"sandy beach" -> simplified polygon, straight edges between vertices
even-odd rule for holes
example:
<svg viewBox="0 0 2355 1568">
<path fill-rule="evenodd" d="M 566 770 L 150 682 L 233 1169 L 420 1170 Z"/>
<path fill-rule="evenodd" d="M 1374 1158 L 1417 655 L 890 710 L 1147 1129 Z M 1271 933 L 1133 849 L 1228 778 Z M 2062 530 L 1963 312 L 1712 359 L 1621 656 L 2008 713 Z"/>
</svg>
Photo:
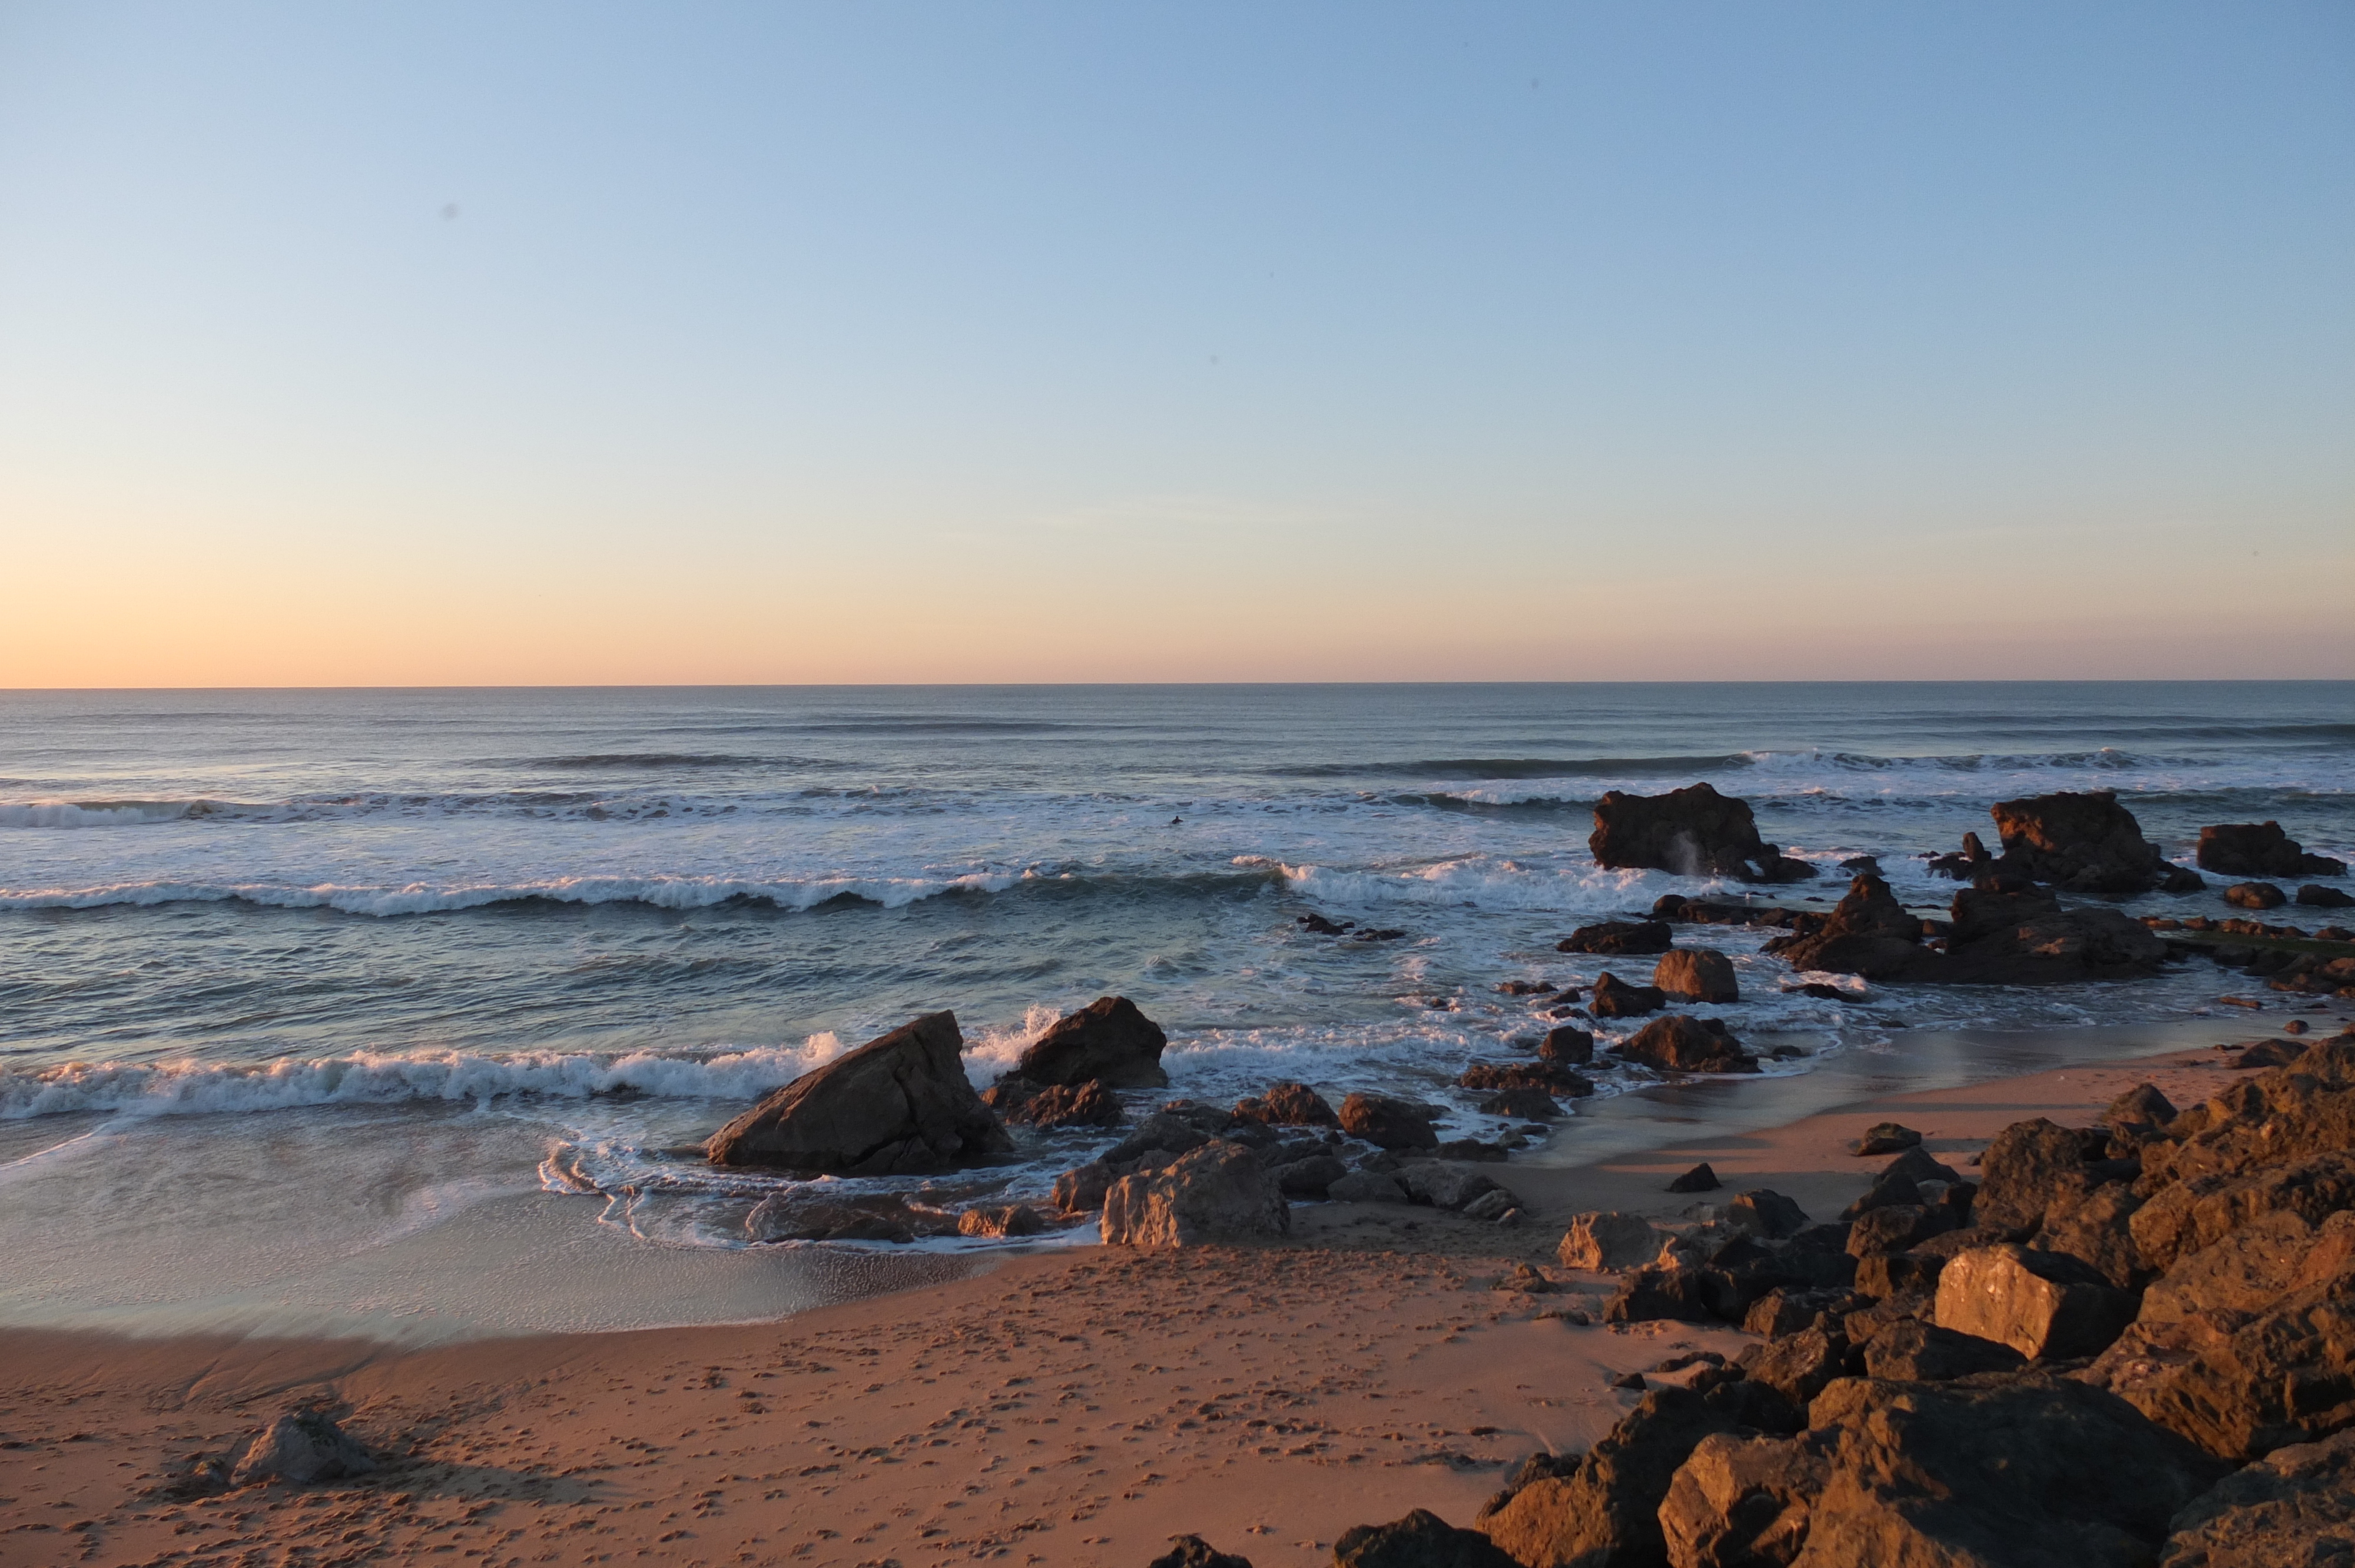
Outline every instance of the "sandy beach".
<svg viewBox="0 0 2355 1568">
<path fill-rule="evenodd" d="M 1297 1210 L 1291 1245 L 1149 1255 L 1084 1246 L 1018 1258 L 950 1285 L 824 1308 L 776 1322 L 693 1330 L 486 1340 L 411 1352 L 350 1341 L 121 1338 L 20 1330 L 0 1335 L 0 1564 L 799 1563 L 872 1568 L 999 1559 L 1028 1563 L 1143 1564 L 1186 1531 L 1262 1565 L 1322 1563 L 1340 1531 L 1426 1507 L 1461 1524 L 1528 1452 L 1583 1449 L 1638 1396 L 1609 1383 L 1695 1349 L 1737 1350 L 1740 1332 L 1677 1322 L 1580 1327 L 1565 1315 L 1596 1308 L 1609 1282 L 1553 1266 L 1553 1250 L 1570 1213 L 1614 1207 L 1670 1218 L 1696 1201 L 1662 1191 L 1671 1176 L 1706 1160 L 1731 1192 L 1770 1186 L 1827 1219 L 1863 1189 L 1880 1161 L 1850 1157 L 1846 1143 L 1873 1121 L 1903 1120 L 1943 1159 L 1966 1159 L 2004 1125 L 2038 1115 L 2081 1124 L 2134 1083 L 2153 1081 L 2179 1106 L 2201 1101 L 2232 1076 L 2214 1052 L 2182 1051 L 1845 1104 L 1767 1130 L 1698 1128 L 1693 1139 L 1582 1166 L 1502 1168 L 1538 1217 L 1508 1230 L 1429 1209 L 1330 1204 Z M 171 1488 L 196 1456 L 226 1456 L 282 1408 L 326 1406 L 384 1461 L 375 1476 L 295 1490 L 258 1487 L 182 1499 Z M 1539 1264 L 1554 1287 L 1540 1295 L 1495 1287 L 1515 1262 Z"/>
</svg>

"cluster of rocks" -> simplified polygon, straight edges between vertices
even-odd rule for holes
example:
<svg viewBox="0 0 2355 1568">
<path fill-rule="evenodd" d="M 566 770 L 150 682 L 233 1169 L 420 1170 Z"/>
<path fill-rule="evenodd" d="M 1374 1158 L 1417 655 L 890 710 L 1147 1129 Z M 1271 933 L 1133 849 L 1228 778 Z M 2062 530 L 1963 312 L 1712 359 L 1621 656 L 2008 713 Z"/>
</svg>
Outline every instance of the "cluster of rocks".
<svg viewBox="0 0 2355 1568">
<path fill-rule="evenodd" d="M 1881 983 L 2048 984 L 2154 974 L 2169 958 L 2169 948 L 2140 922 L 2105 907 L 2064 907 L 2052 893 L 2017 876 L 1990 872 L 1955 895 L 1946 922 L 1926 922 L 1904 908 L 1880 876 L 1859 875 L 1829 915 L 1793 925 L 1791 935 L 1769 939 L 1764 948 L 1802 970 L 1850 973 Z"/>
<path fill-rule="evenodd" d="M 2202 828 L 2194 858 L 2200 867 L 2221 874 L 2255 878 L 2270 877 L 2342 876 L 2347 873 L 2345 862 L 2307 853 L 2300 843 L 2289 838 L 2275 821 L 2259 823 L 2221 824 Z"/>
<path fill-rule="evenodd" d="M 1990 808 L 2003 850 L 1991 856 L 1977 834 L 1966 834 L 1960 853 L 1929 858 L 1932 872 L 1974 883 L 1990 875 L 2051 885 L 2073 893 L 2116 898 L 2151 891 L 2193 892 L 2206 885 L 2198 874 L 2170 863 L 2157 844 L 2146 840 L 2133 813 L 2118 804 L 2114 791 L 2053 793 L 1996 803 Z"/>
</svg>

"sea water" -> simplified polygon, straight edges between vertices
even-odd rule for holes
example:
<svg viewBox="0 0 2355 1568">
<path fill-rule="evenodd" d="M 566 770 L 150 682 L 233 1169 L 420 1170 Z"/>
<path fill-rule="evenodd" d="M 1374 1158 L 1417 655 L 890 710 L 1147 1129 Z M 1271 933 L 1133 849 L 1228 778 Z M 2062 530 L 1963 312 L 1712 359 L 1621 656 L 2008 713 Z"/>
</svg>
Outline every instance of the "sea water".
<svg viewBox="0 0 2355 1568">
<path fill-rule="evenodd" d="M 1444 1107 L 1450 1135 L 1502 1131 L 1452 1079 L 1550 1022 L 1500 982 L 1646 979 L 1650 962 L 1561 956 L 1553 945 L 1580 923 L 1643 914 L 1662 893 L 1740 893 L 1712 881 L 1597 868 L 1585 844 L 1597 796 L 1708 782 L 1754 805 L 1764 834 L 1825 874 L 1774 895 L 1828 906 L 1849 856 L 1875 854 L 1899 895 L 1930 912 L 1953 896 L 1921 857 L 1991 830 L 1991 801 L 2052 789 L 2114 789 L 2180 863 L 2206 822 L 2275 820 L 2316 852 L 2355 857 L 2355 683 L 860 688 L 0 694 L 0 1321 L 305 1329 L 419 1335 L 753 1318 L 946 1266 L 835 1248 L 751 1245 L 744 1215 L 784 1178 L 705 1168 L 691 1147 L 763 1093 L 922 1011 L 955 1010 L 976 1086 L 994 1080 L 1049 1021 L 1104 993 L 1128 995 L 1168 1031 L 1169 1094 L 1223 1103 L 1278 1078 L 1403 1094 Z M 1869 1055 L 1902 1083 L 1912 1040 L 1939 1039 L 1937 1072 L 1956 1072 L 1954 1041 L 2131 1023 L 2174 1041 L 2214 1007 L 2219 973 L 2196 960 L 2153 980 L 2042 988 L 1845 988 L 1849 1001 L 1805 997 L 1754 929 L 1689 934 L 1733 957 L 1743 1000 L 1714 1010 L 1743 1038 L 1802 1050 L 1776 1071 L 1807 1075 Z M 942 1206 L 1036 1196 L 1105 1136 L 1021 1132 L 1017 1158 L 987 1171 L 899 1186 Z M 2218 878 L 2205 894 L 2129 900 L 2129 913 L 2225 914 Z M 1574 1161 L 1588 1118 L 1572 1117 L 1520 1158 Z M 1400 936 L 1316 935 L 1307 915 Z M 1621 1068 L 1601 1075 L 1605 1098 L 1648 1082 Z"/>
</svg>

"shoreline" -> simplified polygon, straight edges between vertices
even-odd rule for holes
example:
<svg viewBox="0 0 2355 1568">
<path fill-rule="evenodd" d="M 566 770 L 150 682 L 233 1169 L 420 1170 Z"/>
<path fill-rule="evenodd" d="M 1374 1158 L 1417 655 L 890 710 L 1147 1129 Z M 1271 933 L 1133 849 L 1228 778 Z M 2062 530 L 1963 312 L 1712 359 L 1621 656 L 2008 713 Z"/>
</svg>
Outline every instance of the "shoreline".
<svg viewBox="0 0 2355 1568">
<path fill-rule="evenodd" d="M 969 1277 L 748 1324 L 480 1339 L 421 1349 L 336 1340 L 123 1336 L 91 1330 L 1 1329 L 0 1455 L 0 1563 L 208 1564 L 299 1546 L 318 1562 L 762 1562 L 905 1567 L 979 1558 L 1134 1567 L 1187 1531 L 1265 1567 L 1324 1563 L 1339 1531 L 1424 1507 L 1463 1525 L 1513 1464 L 1536 1448 L 1582 1449 L 1638 1397 L 1606 1383 L 1687 1349 L 1736 1349 L 1737 1330 L 1672 1322 L 1575 1328 L 1553 1313 L 1599 1302 L 1606 1279 L 1556 1267 L 1552 1251 L 1572 1213 L 1615 1208 L 1670 1217 L 1697 1200 L 1663 1192 L 1669 1178 L 1705 1160 L 1732 1192 L 1767 1185 L 1828 1218 L 1884 1163 L 1847 1155 L 1844 1143 L 1874 1120 L 1902 1119 L 1942 1158 L 1968 1154 L 2005 1124 L 2040 1114 L 2079 1125 L 2139 1081 L 2189 1106 L 2234 1079 L 2212 1049 L 2178 1049 L 1821 1104 L 1775 1126 L 1734 1114 L 1682 1120 L 1718 1088 L 1688 1084 L 1625 1113 L 1625 1144 L 1586 1161 L 1496 1166 L 1536 1217 L 1508 1230 L 1432 1210 L 1331 1203 L 1295 1210 L 1289 1245 L 1150 1255 L 1088 1245 L 1015 1257 Z M 256 1488 L 182 1501 L 153 1494 L 194 1454 L 222 1455 L 291 1404 L 325 1402 L 388 1463 L 375 1476 L 295 1491 Z M 1538 1263 L 1558 1286 L 1543 1296 L 1489 1288 L 1516 1262 Z M 2252 1030 L 2197 1021 L 2211 1037 L 2274 1033 L 2272 1018 Z"/>
</svg>

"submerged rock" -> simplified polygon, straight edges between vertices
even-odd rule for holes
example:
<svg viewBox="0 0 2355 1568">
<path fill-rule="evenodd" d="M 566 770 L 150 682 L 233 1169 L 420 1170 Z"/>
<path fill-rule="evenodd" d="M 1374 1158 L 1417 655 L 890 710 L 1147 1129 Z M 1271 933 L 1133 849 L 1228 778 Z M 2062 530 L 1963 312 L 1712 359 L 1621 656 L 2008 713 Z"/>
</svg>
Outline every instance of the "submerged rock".
<svg viewBox="0 0 2355 1568">
<path fill-rule="evenodd" d="M 756 1165 L 817 1173 L 871 1175 L 935 1172 L 966 1165 L 1011 1150 L 1012 1141 L 998 1119 L 973 1090 L 961 1061 L 962 1038 L 953 1012 L 929 1013 L 797 1078 L 722 1128 L 706 1144 L 706 1157 L 716 1166 Z"/>
<path fill-rule="evenodd" d="M 1278 1082 L 1259 1097 L 1238 1100 L 1233 1114 L 1236 1119 L 1252 1121 L 1273 1126 L 1337 1127 L 1340 1121 L 1333 1107 L 1313 1089 L 1298 1083 Z"/>
<path fill-rule="evenodd" d="M 1667 923 L 1658 921 L 1632 922 L 1608 921 L 1579 927 L 1569 937 L 1557 944 L 1558 952 L 1613 956 L 1643 955 L 1668 952 L 1673 941 L 1673 930 Z"/>
<path fill-rule="evenodd" d="M 1598 1019 L 1636 1016 L 1660 1010 L 1667 1002 L 1666 994 L 1656 987 L 1628 985 L 1606 971 L 1601 975 L 1593 990 L 1590 1010 Z"/>
</svg>

